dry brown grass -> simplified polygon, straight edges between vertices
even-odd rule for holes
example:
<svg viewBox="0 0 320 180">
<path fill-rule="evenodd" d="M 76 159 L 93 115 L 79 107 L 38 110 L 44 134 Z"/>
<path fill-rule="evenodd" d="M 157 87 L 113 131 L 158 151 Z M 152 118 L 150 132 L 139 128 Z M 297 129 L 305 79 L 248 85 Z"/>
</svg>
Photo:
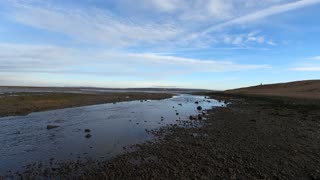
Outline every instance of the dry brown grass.
<svg viewBox="0 0 320 180">
<path fill-rule="evenodd" d="M 225 91 L 226 93 L 241 94 L 259 95 L 276 96 L 288 97 L 301 98 L 316 99 L 320 99 L 320 80 L 310 80 L 308 81 L 301 81 L 286 83 L 275 84 L 256 86 Z"/>
</svg>

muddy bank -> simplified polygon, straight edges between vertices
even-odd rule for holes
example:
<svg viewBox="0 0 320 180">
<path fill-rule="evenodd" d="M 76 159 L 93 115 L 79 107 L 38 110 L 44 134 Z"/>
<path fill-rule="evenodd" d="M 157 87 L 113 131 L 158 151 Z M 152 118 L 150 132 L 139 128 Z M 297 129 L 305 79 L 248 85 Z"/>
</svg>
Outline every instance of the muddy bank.
<svg viewBox="0 0 320 180">
<path fill-rule="evenodd" d="M 30 114 L 28 113 L 48 110 L 59 109 L 70 107 L 75 107 L 89 105 L 120 102 L 126 101 L 139 100 L 147 100 L 145 99 L 155 100 L 164 99 L 172 97 L 172 94 L 156 93 L 114 93 L 92 94 L 85 94 L 63 93 L 54 93 L 42 92 L 40 93 L 25 93 L 3 94 L 0 97 L 0 117 L 8 116 L 23 115 Z"/>
<path fill-rule="evenodd" d="M 103 179 L 320 179 L 320 110 L 320 102 L 308 104 L 307 101 L 303 101 L 276 99 L 226 96 L 221 94 L 215 95 L 211 94 L 212 97 L 226 100 L 231 103 L 227 108 L 218 108 L 211 110 L 207 116 L 207 120 L 202 120 L 202 127 L 185 128 L 174 125 L 152 132 L 160 138 L 153 142 L 149 142 L 134 146 L 135 151 L 118 156 L 111 161 L 99 161 L 89 160 L 85 162 L 76 161 L 67 163 L 55 164 L 54 167 L 42 169 L 37 166 L 30 166 L 26 172 L 22 173 L 20 177 L 36 177 L 40 176 L 51 177 L 86 179 L 98 178 Z M 195 123 L 200 120 L 191 120 Z"/>
</svg>

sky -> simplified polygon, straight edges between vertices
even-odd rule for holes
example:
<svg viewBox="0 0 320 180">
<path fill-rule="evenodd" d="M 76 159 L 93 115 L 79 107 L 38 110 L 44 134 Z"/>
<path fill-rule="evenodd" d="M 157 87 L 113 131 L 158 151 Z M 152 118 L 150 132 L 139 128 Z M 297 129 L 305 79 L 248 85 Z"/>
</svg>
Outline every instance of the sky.
<svg viewBox="0 0 320 180">
<path fill-rule="evenodd" d="M 133 0 L 0 0 L 0 85 L 39 86 L 81 86 L 119 88 L 144 87 L 163 87 L 196 88 L 222 90 L 246 86 L 311 79 L 320 79 L 320 0 Z"/>
</svg>

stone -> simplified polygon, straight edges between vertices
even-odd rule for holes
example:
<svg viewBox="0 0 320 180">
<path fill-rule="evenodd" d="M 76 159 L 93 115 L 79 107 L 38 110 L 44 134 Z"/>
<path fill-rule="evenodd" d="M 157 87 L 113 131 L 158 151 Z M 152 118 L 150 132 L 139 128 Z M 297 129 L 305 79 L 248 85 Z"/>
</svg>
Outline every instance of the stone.
<svg viewBox="0 0 320 180">
<path fill-rule="evenodd" d="M 47 125 L 47 129 L 50 130 L 51 129 L 58 128 L 60 126 L 52 125 Z"/>
</svg>

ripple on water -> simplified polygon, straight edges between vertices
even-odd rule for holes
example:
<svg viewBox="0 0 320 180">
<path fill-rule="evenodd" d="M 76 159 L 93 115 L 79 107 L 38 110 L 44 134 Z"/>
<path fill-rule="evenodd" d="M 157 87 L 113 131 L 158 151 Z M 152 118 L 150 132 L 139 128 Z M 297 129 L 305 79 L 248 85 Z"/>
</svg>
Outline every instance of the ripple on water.
<svg viewBox="0 0 320 180">
<path fill-rule="evenodd" d="M 149 140 L 153 138 L 146 130 L 155 129 L 171 124 L 176 124 L 181 120 L 188 120 L 190 115 L 195 116 L 202 112 L 197 110 L 197 106 L 201 106 L 203 111 L 213 107 L 223 105 L 223 102 L 219 102 L 213 99 L 207 99 L 203 96 L 183 95 L 179 95 L 169 99 L 161 100 L 136 101 L 97 105 L 33 113 L 26 116 L 8 117 L 0 118 L 0 127 L 1 131 L 0 142 L 1 146 L 0 151 L 0 174 L 10 170 L 17 170 L 23 166 L 31 163 L 40 161 L 47 162 L 53 158 L 56 160 L 74 160 L 79 158 L 107 158 L 123 152 L 123 147 Z M 59 126 L 58 128 L 50 129 L 46 128 L 48 124 Z M 90 138 L 87 137 L 89 133 L 84 130 L 90 128 Z"/>
</svg>

